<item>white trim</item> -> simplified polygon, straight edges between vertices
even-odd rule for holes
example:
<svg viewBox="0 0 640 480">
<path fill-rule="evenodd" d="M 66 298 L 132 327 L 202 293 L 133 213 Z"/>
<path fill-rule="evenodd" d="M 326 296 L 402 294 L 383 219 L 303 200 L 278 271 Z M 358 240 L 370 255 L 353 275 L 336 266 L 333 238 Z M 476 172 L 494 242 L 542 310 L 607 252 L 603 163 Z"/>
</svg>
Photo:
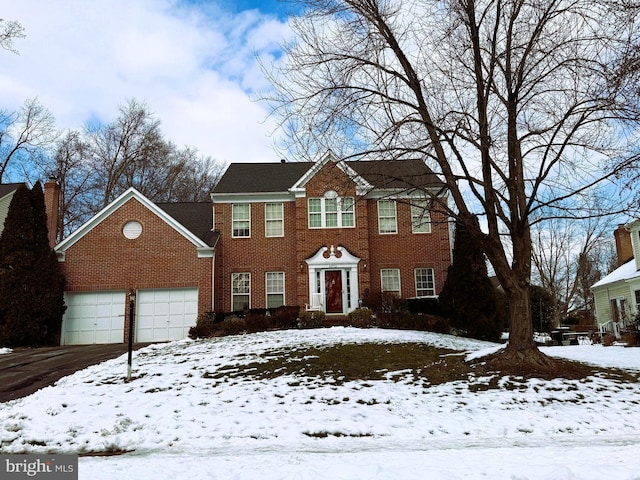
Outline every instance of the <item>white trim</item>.
<svg viewBox="0 0 640 480">
<path fill-rule="evenodd" d="M 353 181 L 356 185 L 356 192 L 358 196 L 362 196 L 373 189 L 373 186 L 369 183 L 342 160 L 338 159 L 330 149 L 326 154 L 311 167 L 289 190 L 290 192 L 295 193 L 297 197 L 304 196 L 307 183 L 321 170 L 324 165 L 331 161 Z"/>
<path fill-rule="evenodd" d="M 313 256 L 304 261 L 308 264 L 309 300 L 308 305 L 312 305 L 316 309 L 325 310 L 325 302 L 326 296 L 324 276 L 325 272 L 331 270 L 340 270 L 342 273 L 342 286 L 343 312 L 340 314 L 346 314 L 358 308 L 359 290 L 358 265 L 361 259 L 353 255 L 345 248 L 341 246 L 335 247 L 332 244 L 331 247 L 322 246 Z M 318 307 L 317 297 L 318 293 L 316 291 L 318 278 L 320 282 L 319 286 L 320 292 L 320 306 Z M 349 272 L 350 291 L 347 293 L 347 272 Z M 325 257 L 325 252 L 329 252 L 329 256 Z"/>
<path fill-rule="evenodd" d="M 240 238 L 251 238 L 251 234 L 252 228 L 251 229 L 252 211 L 252 204 L 244 202 L 245 203 L 233 203 L 231 206 L 231 238 L 237 239 Z M 236 220 L 234 217 L 234 208 L 237 206 L 248 206 L 248 235 L 235 235 L 236 229 L 234 223 L 236 221 L 243 222 L 247 220 Z"/>
<path fill-rule="evenodd" d="M 64 261 L 66 250 L 72 246 L 98 225 L 131 199 L 137 200 L 145 207 L 165 222 L 189 241 L 196 246 L 198 253 L 198 257 L 208 257 L 213 256 L 214 247 L 208 245 L 159 207 L 139 192 L 133 187 L 130 188 L 113 201 L 56 246 L 55 250 L 58 256 L 59 261 Z"/>
<path fill-rule="evenodd" d="M 398 227 L 398 223 L 397 202 L 392 199 L 378 199 L 376 202 L 377 212 L 378 234 L 381 235 L 397 235 L 399 232 Z M 381 221 L 380 202 L 392 202 L 394 209 L 394 213 L 393 217 L 395 226 L 395 231 L 381 231 Z M 390 219 L 391 217 L 384 216 L 385 219 Z"/>
<path fill-rule="evenodd" d="M 281 238 L 285 236 L 284 204 L 281 202 L 266 202 L 263 204 L 264 222 L 264 234 L 265 238 Z M 281 215 L 279 219 L 267 219 L 267 205 L 278 205 L 281 207 L 280 210 Z M 279 220 L 281 223 L 282 229 L 280 234 L 276 235 L 268 235 L 268 225 L 270 221 L 274 222 Z"/>
<path fill-rule="evenodd" d="M 283 299 L 282 305 L 286 305 L 286 271 L 265 271 L 265 304 L 268 309 L 269 299 L 269 295 L 277 295 L 282 294 L 282 301 Z M 269 274 L 282 274 L 282 292 L 269 292 L 268 285 L 268 278 Z"/>
</svg>

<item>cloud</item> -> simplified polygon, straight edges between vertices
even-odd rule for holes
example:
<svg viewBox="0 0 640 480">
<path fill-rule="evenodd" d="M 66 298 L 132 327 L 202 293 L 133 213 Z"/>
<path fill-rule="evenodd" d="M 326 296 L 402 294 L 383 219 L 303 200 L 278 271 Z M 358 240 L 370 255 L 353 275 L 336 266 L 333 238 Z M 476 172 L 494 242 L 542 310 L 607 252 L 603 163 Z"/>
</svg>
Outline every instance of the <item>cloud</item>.
<svg viewBox="0 0 640 480">
<path fill-rule="evenodd" d="M 3 18 L 20 21 L 26 29 L 27 38 L 16 42 L 20 55 L 0 50 L 0 108 L 15 110 L 29 97 L 37 97 L 53 114 L 60 129 L 79 129 L 89 119 L 109 121 L 115 117 L 119 105 L 132 98 L 146 102 L 162 123 L 162 130 L 167 138 L 180 146 L 189 145 L 221 162 L 277 161 L 269 134 L 274 128 L 268 121 L 265 106 L 251 100 L 252 93 L 269 87 L 256 62 L 256 55 L 269 59 L 278 55 L 278 46 L 290 35 L 285 21 L 254 9 L 235 13 L 226 11 L 212 3 L 192 4 L 170 0 L 99 0 L 88 2 L 81 0 L 59 0 L 55 2 L 0 0 Z"/>
</svg>

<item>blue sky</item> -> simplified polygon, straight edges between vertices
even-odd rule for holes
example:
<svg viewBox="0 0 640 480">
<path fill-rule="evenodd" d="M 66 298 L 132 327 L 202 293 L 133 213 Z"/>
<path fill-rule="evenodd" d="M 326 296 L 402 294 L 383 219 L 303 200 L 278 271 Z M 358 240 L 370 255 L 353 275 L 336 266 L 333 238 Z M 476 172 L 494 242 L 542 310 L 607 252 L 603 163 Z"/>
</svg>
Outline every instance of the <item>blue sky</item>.
<svg viewBox="0 0 640 480">
<path fill-rule="evenodd" d="M 118 106 L 133 98 L 147 103 L 160 121 L 166 137 L 179 145 L 190 145 L 221 162 L 278 161 L 279 156 L 273 149 L 273 122 L 267 118 L 266 107 L 255 100 L 255 92 L 270 88 L 256 61 L 256 55 L 267 65 L 280 56 L 280 45 L 290 37 L 286 14 L 296 5 L 272 0 L 57 0 L 53 2 L 38 0 L 0 0 L 1 18 L 22 22 L 28 37 L 15 42 L 19 55 L 0 50 L 0 109 L 18 110 L 25 99 L 35 97 L 53 114 L 60 129 L 80 129 L 88 119 L 110 121 L 115 117 Z"/>
</svg>

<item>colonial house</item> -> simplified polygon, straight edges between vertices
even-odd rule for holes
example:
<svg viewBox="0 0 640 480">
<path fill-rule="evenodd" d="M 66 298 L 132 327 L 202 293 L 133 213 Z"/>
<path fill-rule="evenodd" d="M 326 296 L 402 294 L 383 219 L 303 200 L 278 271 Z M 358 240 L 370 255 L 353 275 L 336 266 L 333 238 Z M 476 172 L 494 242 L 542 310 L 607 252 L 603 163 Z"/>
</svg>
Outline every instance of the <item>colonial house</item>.
<svg viewBox="0 0 640 480">
<path fill-rule="evenodd" d="M 592 290 L 594 294 L 596 317 L 599 328 L 601 334 L 610 334 L 617 338 L 621 338 L 621 333 L 630 328 L 633 319 L 640 310 L 640 220 L 635 220 L 625 225 L 620 225 L 614 233 L 618 263 L 618 267 L 612 272 L 593 285 Z"/>
<path fill-rule="evenodd" d="M 451 250 L 448 221 L 444 215 L 429 210 L 429 195 L 444 195 L 442 183 L 421 160 L 342 162 L 329 153 L 316 163 L 237 163 L 230 166 L 212 193 L 215 229 L 221 235 L 216 250 L 215 295 L 216 309 L 225 311 L 282 305 L 301 305 L 308 309 L 321 310 L 330 315 L 344 315 L 357 308 L 368 295 L 379 292 L 390 292 L 400 297 L 435 297 L 442 287 L 451 258 Z"/>
<path fill-rule="evenodd" d="M 429 208 L 432 194 L 447 199 L 444 185 L 421 160 L 343 162 L 329 153 L 316 162 L 243 163 L 231 164 L 212 193 L 210 202 L 154 204 L 132 187 L 55 247 L 66 279 L 65 300 L 67 306 L 61 334 L 62 344 L 124 342 L 131 322 L 136 343 L 185 338 L 199 313 L 210 311 L 229 311 L 292 305 L 337 316 L 346 315 L 373 294 L 388 291 L 400 297 L 436 297 L 441 290 L 451 258 L 448 217 Z"/>
</svg>

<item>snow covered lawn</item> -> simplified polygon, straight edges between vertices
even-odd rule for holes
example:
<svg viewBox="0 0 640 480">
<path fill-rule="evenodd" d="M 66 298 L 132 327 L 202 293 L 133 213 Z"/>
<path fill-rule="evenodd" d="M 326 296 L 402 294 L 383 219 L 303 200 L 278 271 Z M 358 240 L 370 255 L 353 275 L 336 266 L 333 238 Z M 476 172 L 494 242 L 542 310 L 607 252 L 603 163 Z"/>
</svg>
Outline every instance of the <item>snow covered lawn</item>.
<svg viewBox="0 0 640 480">
<path fill-rule="evenodd" d="M 284 375 L 266 379 L 228 373 L 264 359 L 274 352 L 349 343 L 392 343 L 415 342 L 467 352 L 496 348 L 494 344 L 423 332 L 343 328 L 273 332 L 198 341 L 183 341 L 149 346 L 134 353 L 134 381 L 125 383 L 126 355 L 76 373 L 28 397 L 0 404 L 0 453 L 48 452 L 130 452 L 109 457 L 81 456 L 79 467 L 81 479 L 361 479 L 546 479 L 640 479 L 640 382 L 619 382 L 596 375 L 584 380 L 520 381 L 503 377 L 498 388 L 482 389 L 487 379 L 477 378 L 433 386 L 405 372 L 395 372 L 388 380 L 356 381 Z M 543 348 L 548 354 L 604 366 L 623 368 L 640 378 L 640 348 L 585 346 Z"/>
</svg>

